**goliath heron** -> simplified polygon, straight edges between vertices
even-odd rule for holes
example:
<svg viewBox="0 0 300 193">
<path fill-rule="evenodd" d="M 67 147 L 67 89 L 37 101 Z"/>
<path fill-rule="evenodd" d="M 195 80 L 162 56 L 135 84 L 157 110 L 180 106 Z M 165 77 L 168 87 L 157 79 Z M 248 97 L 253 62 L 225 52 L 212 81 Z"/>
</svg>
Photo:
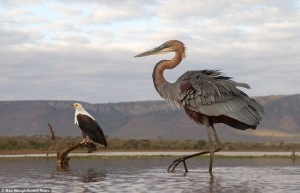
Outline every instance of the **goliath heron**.
<svg viewBox="0 0 300 193">
<path fill-rule="evenodd" d="M 245 130 L 250 128 L 254 130 L 262 119 L 263 107 L 254 100 L 250 98 L 242 91 L 237 88 L 238 87 L 250 88 L 248 84 L 236 82 L 229 77 L 225 76 L 217 70 L 202 70 L 188 71 L 178 78 L 176 82 L 170 83 L 165 79 L 163 73 L 165 69 L 173 69 L 178 65 L 185 56 L 185 46 L 181 41 L 175 40 L 170 40 L 155 48 L 147 51 L 135 56 L 136 57 L 140 57 L 171 52 L 175 52 L 174 58 L 170 60 L 162 60 L 155 65 L 152 76 L 155 88 L 162 98 L 183 108 L 188 116 L 197 123 L 206 126 L 210 147 L 209 151 L 205 151 L 182 157 L 175 160 L 168 168 L 168 172 L 173 172 L 179 163 L 183 162 L 186 173 L 188 171 L 185 160 L 197 156 L 210 153 L 209 172 L 211 173 L 212 169 L 214 154 L 222 149 L 214 125 L 216 123 L 223 123 L 236 129 Z"/>
<path fill-rule="evenodd" d="M 96 122 L 95 118 L 90 115 L 82 106 L 82 105 L 78 103 L 74 103 L 72 106 L 75 110 L 75 124 L 79 126 L 82 131 L 82 133 L 83 141 L 80 143 L 85 143 L 89 141 L 89 139 L 102 145 L 106 147 L 107 147 L 107 143 L 103 132 L 101 128 L 97 122 Z"/>
</svg>

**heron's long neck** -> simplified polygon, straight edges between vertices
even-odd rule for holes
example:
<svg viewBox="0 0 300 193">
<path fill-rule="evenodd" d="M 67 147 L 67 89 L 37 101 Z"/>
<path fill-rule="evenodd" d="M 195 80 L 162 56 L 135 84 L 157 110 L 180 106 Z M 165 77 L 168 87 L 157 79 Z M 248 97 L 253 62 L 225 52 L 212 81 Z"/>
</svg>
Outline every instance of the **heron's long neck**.
<svg viewBox="0 0 300 193">
<path fill-rule="evenodd" d="M 172 69 L 176 67 L 181 61 L 182 60 L 182 56 L 180 53 L 176 52 L 175 51 L 175 55 L 173 59 L 171 60 L 166 60 L 160 61 L 160 62 L 156 64 L 155 68 L 154 68 L 152 76 L 153 76 L 153 81 L 156 89 L 162 97 L 163 94 L 162 94 L 160 89 L 158 89 L 159 86 L 165 83 L 168 84 L 170 84 L 164 77 L 163 73 L 165 69 Z"/>
</svg>

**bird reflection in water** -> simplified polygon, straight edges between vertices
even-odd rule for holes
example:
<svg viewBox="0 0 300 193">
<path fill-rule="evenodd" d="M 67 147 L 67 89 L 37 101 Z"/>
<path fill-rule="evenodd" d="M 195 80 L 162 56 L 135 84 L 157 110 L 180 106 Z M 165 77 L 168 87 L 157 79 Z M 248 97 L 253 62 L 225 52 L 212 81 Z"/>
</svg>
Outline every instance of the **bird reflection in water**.
<svg viewBox="0 0 300 193">
<path fill-rule="evenodd" d="M 74 179 L 74 178 L 78 181 L 85 183 L 93 182 L 97 182 L 104 181 L 106 177 L 107 173 L 107 171 L 105 170 L 96 170 L 93 168 L 89 168 L 86 170 L 73 170 L 68 166 L 69 167 L 60 168 L 62 167 L 56 169 L 55 175 L 53 175 L 53 177 L 57 176 L 65 178 Z"/>
<path fill-rule="evenodd" d="M 97 171 L 91 168 L 89 168 L 89 169 L 82 173 L 82 174 L 79 179 L 79 181 L 86 183 L 91 182 L 96 182 L 105 180 L 106 174 L 107 174 L 106 171 Z"/>
<path fill-rule="evenodd" d="M 210 176 L 209 181 L 209 187 L 208 185 L 209 189 L 209 193 L 211 193 L 215 192 L 216 188 L 216 183 L 214 175 L 211 173 L 209 173 L 209 178 Z"/>
</svg>

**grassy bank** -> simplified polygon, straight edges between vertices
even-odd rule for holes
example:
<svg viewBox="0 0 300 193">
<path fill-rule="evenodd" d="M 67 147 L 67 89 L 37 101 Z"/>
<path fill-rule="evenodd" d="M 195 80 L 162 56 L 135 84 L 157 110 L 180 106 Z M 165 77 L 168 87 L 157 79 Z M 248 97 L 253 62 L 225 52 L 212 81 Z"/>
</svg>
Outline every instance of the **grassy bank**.
<svg viewBox="0 0 300 193">
<path fill-rule="evenodd" d="M 174 140 L 152 139 L 146 139 L 142 140 L 130 139 L 108 138 L 108 149 L 101 149 L 101 151 L 197 151 L 203 149 L 208 149 L 209 145 L 206 141 L 200 140 Z M 12 136 L 14 137 L 0 136 L 0 154 L 23 154 L 46 153 L 50 153 L 54 152 L 52 146 L 49 136 Z M 248 142 L 241 142 L 223 142 L 223 151 L 283 151 L 287 152 L 300 151 L 300 143 L 271 142 L 266 143 Z M 60 147 L 64 147 L 69 144 L 77 142 L 82 140 L 81 137 L 57 137 L 57 142 Z M 87 152 L 83 149 L 81 150 L 77 150 L 74 152 Z"/>
</svg>

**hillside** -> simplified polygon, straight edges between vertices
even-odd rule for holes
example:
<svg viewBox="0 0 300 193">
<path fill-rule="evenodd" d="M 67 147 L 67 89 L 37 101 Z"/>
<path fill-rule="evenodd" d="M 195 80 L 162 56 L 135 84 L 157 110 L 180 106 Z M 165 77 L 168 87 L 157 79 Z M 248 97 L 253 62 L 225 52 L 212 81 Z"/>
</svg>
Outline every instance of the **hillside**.
<svg viewBox="0 0 300 193">
<path fill-rule="evenodd" d="M 170 139 L 207 139 L 206 130 L 193 122 L 181 110 L 176 107 L 168 105 L 165 101 L 144 101 L 140 102 L 130 102 L 99 104 L 91 104 L 80 102 L 98 121 L 107 135 L 111 137 L 143 139 L 157 138 Z M 68 136 L 76 136 L 81 135 L 79 128 L 74 125 L 74 110 L 70 105 L 75 101 L 0 101 L 0 135 L 48 135 L 47 123 L 51 123 L 55 129 L 57 135 Z M 265 115 L 263 120 L 257 130 L 240 131 L 225 126 L 221 124 L 216 126 L 218 133 L 221 139 L 225 141 L 234 140 L 275 141 L 279 140 L 290 141 L 300 141 L 300 95 L 258 97 L 255 99 L 265 107 Z"/>
</svg>

